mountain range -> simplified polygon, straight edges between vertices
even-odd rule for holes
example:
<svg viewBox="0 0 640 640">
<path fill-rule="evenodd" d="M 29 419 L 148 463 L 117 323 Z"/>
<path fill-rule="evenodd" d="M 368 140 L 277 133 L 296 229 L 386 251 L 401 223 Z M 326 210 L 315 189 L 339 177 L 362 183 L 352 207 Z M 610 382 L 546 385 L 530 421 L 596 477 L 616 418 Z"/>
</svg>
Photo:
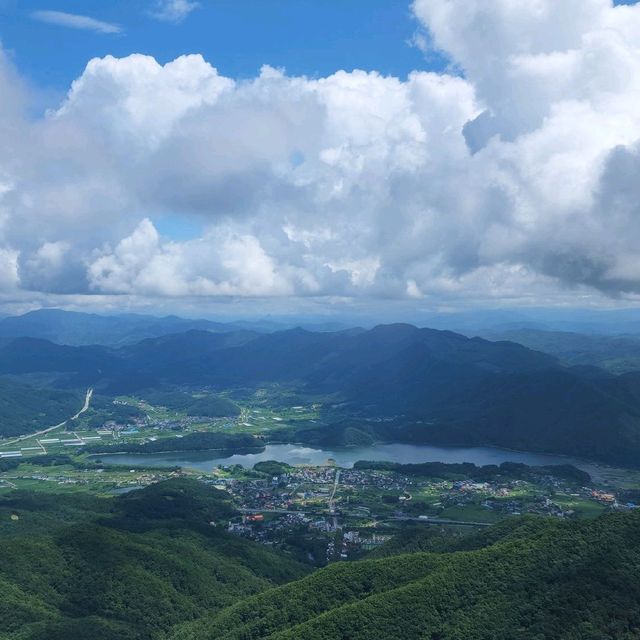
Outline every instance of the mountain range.
<svg viewBox="0 0 640 640">
<path fill-rule="evenodd" d="M 27 337 L 41 338 L 58 344 L 76 345 L 89 345 L 94 344 L 116 346 L 138 342 L 145 338 L 153 337 L 195 329 L 217 332 L 225 332 L 241 328 L 239 325 L 215 322 L 208 320 L 191 320 L 173 316 L 160 317 L 136 314 L 125 314 L 109 316 L 79 312 L 64 311 L 59 309 L 41 309 L 18 316 L 12 316 L 0 319 L 0 339 Z"/>
<path fill-rule="evenodd" d="M 319 399 L 327 406 L 337 407 L 320 426 L 311 425 L 295 434 L 296 439 L 315 444 L 361 444 L 380 440 L 447 445 L 490 445 L 535 451 L 545 451 L 636 465 L 640 451 L 640 373 L 615 375 L 593 366 L 566 367 L 556 358 L 512 342 L 469 338 L 455 333 L 399 324 L 333 332 L 312 332 L 300 328 L 263 334 L 241 329 L 222 333 L 194 330 L 155 337 L 119 347 L 58 345 L 46 340 L 25 337 L 7 341 L 0 349 L 0 373 L 26 380 L 41 376 L 60 389 L 79 390 L 93 385 L 102 394 L 135 393 L 149 388 L 208 386 L 221 389 L 267 385 L 286 385 L 301 396 Z"/>
<path fill-rule="evenodd" d="M 104 315 L 45 308 L 32 311 L 22 315 L 0 318 L 0 341 L 20 337 L 32 337 L 44 339 L 55 343 L 78 346 L 85 345 L 121 346 L 135 343 L 143 339 L 192 330 L 199 330 L 220 333 L 245 330 L 267 333 L 290 328 L 297 324 L 282 320 L 273 320 L 269 318 L 220 322 L 204 319 L 190 319 L 171 315 L 162 317 L 132 313 L 126 314 Z M 318 332 L 342 330 L 350 326 L 340 322 L 319 320 L 306 322 L 303 326 Z"/>
<path fill-rule="evenodd" d="M 513 341 L 533 349 L 554 355 L 565 365 L 590 365 L 600 367 L 614 373 L 623 373 L 640 370 L 640 335 L 606 335 L 560 331 L 552 331 L 528 328 L 503 331 L 488 331 L 481 334 L 488 339 Z"/>
</svg>

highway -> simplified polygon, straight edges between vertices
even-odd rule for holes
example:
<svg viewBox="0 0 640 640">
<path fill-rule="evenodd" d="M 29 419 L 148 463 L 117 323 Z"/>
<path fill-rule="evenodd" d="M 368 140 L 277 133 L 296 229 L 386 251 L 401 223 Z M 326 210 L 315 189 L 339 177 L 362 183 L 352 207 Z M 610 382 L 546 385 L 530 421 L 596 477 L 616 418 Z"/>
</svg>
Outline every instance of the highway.
<svg viewBox="0 0 640 640">
<path fill-rule="evenodd" d="M 82 414 L 88 410 L 93 393 L 93 388 L 89 388 L 86 393 L 83 407 L 72 417 L 58 424 L 39 431 L 34 433 L 23 435 L 13 440 L 5 442 L 0 441 L 0 445 L 4 447 L 13 444 L 32 438 L 44 435 L 54 430 L 62 427 L 71 420 L 75 420 Z"/>
<path fill-rule="evenodd" d="M 89 409 L 90 404 L 93 393 L 93 388 L 89 388 L 86 393 L 85 400 L 83 406 L 78 413 L 75 414 L 71 419 L 72 421 L 78 419 L 80 415 L 81 415 Z"/>
<path fill-rule="evenodd" d="M 375 516 L 367 516 L 380 522 L 394 521 L 407 522 L 414 522 L 422 524 L 437 525 L 459 525 L 464 526 L 487 527 L 492 525 L 490 523 L 467 521 L 462 521 L 430 517 L 425 519 L 424 518 L 404 516 L 379 517 Z M 312 511 L 298 510 L 276 509 L 252 509 L 244 508 L 238 510 L 244 514 L 295 514 L 313 517 L 322 517 L 334 515 L 326 511 Z M 343 518 L 356 518 L 361 519 L 364 517 L 360 514 L 352 514 L 342 513 L 337 515 Z"/>
<path fill-rule="evenodd" d="M 427 518 L 411 517 L 391 517 L 383 520 L 405 521 L 416 522 L 424 524 L 443 525 L 459 525 L 468 526 L 487 527 L 491 526 L 491 523 L 468 521 L 461 521 L 431 517 Z"/>
</svg>

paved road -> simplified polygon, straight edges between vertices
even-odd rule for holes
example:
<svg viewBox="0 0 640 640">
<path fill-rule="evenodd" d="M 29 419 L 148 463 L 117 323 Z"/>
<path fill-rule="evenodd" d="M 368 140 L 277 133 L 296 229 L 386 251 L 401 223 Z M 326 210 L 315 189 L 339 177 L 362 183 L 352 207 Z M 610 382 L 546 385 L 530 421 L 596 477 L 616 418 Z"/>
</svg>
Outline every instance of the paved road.
<svg viewBox="0 0 640 640">
<path fill-rule="evenodd" d="M 491 523 L 468 521 L 460 521 L 447 519 L 435 518 L 430 517 L 425 519 L 416 517 L 392 517 L 385 520 L 401 521 L 420 522 L 418 523 L 440 525 L 440 524 L 486 527 L 491 526 Z"/>
<path fill-rule="evenodd" d="M 397 516 L 381 518 L 378 521 L 402 521 L 415 522 L 423 524 L 438 525 L 454 525 L 484 527 L 492 526 L 490 523 L 467 521 L 463 521 L 435 518 L 422 519 L 417 517 Z M 326 511 L 308 511 L 280 509 L 251 509 L 245 508 L 238 510 L 242 513 L 247 514 L 265 513 L 280 514 L 294 514 L 314 516 L 326 516 L 331 514 Z M 338 517 L 347 518 L 362 518 L 362 515 L 356 514 L 343 514 Z M 373 519 L 377 516 L 369 516 Z"/>
<path fill-rule="evenodd" d="M 84 405 L 83 406 L 78 413 L 75 414 L 70 420 L 74 420 L 78 419 L 80 415 L 87 411 L 90 405 L 91 400 L 93 393 L 93 388 L 89 388 L 86 393 Z"/>
<path fill-rule="evenodd" d="M 3 447 L 9 445 L 17 443 L 31 438 L 40 436 L 48 433 L 65 425 L 68 421 L 77 419 L 80 415 L 88 410 L 93 393 L 93 389 L 89 388 L 86 393 L 84 404 L 80 411 L 71 418 L 64 421 L 58 424 L 37 432 L 23 435 L 13 440 L 5 442 L 0 442 Z"/>
<path fill-rule="evenodd" d="M 334 500 L 337 489 L 339 484 L 340 472 L 341 472 L 340 468 L 336 467 L 335 479 L 332 492 L 328 502 L 330 511 L 333 512 L 335 508 L 334 505 Z"/>
</svg>

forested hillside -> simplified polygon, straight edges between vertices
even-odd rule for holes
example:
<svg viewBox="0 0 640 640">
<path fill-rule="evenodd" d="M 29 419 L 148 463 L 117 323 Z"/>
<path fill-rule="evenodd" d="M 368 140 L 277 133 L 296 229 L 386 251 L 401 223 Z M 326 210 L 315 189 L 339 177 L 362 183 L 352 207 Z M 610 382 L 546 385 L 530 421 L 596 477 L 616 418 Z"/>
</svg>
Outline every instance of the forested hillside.
<svg viewBox="0 0 640 640">
<path fill-rule="evenodd" d="M 176 624 L 202 615 L 206 611 L 219 611 L 242 598 L 303 575 L 309 569 L 262 546 L 225 533 L 227 519 L 233 512 L 225 494 L 195 481 L 172 480 L 115 499 L 94 498 L 86 494 L 70 496 L 16 492 L 0 499 L 0 590 L 0 638 L 11 640 L 142 640 L 159 638 Z"/>
<path fill-rule="evenodd" d="M 377 327 L 369 331 L 315 333 L 299 329 L 260 335 L 245 331 L 222 333 L 195 331 L 149 339 L 121 348 L 63 346 L 30 338 L 19 338 L 0 347 L 0 373 L 18 376 L 47 375 L 59 389 L 83 390 L 92 385 L 98 394 L 157 394 L 157 390 L 192 415 L 216 416 L 237 413 L 237 408 L 226 399 L 198 401 L 179 392 L 167 395 L 167 391 L 205 387 L 222 390 L 253 389 L 266 385 L 286 386 L 292 395 L 340 408 L 327 416 L 322 426 L 309 425 L 294 435 L 295 440 L 320 445 L 366 444 L 378 441 L 470 446 L 491 445 L 516 449 L 559 453 L 636 466 L 640 455 L 640 386 L 637 373 L 616 376 L 599 369 L 563 367 L 555 358 L 510 342 L 492 342 L 448 332 L 397 324 Z"/>
<path fill-rule="evenodd" d="M 0 637 L 7 640 L 372 640 L 416 640 L 421 639 L 460 640 L 631 640 L 640 636 L 640 513 L 610 514 L 595 520 L 569 522 L 536 517 L 514 518 L 470 536 L 440 536 L 435 528 L 416 527 L 407 531 L 363 560 L 337 563 L 315 571 L 263 546 L 228 534 L 225 524 L 234 513 L 226 494 L 200 482 L 174 479 L 116 498 L 97 498 L 84 493 L 63 495 L 15 492 L 0 498 L 0 588 Z"/>
<path fill-rule="evenodd" d="M 178 391 L 168 392 L 153 389 L 144 391 L 141 395 L 145 400 L 153 404 L 162 406 L 177 410 L 183 410 L 187 415 L 192 416 L 218 417 L 223 416 L 237 416 L 240 412 L 239 406 L 227 398 L 208 395 L 205 397 L 194 397 L 190 394 Z"/>
<path fill-rule="evenodd" d="M 548 331 L 530 328 L 504 331 L 487 331 L 482 334 L 489 340 L 505 340 L 515 342 L 535 350 L 551 354 L 567 365 L 597 366 L 617 374 L 640 370 L 640 338 L 637 334 L 616 336 L 559 331 Z"/>
<path fill-rule="evenodd" d="M 390 640 L 633 640 L 640 635 L 640 514 L 607 516 L 584 524 L 525 518 L 511 521 L 436 552 L 409 551 L 431 547 L 420 534 L 403 542 L 399 549 L 404 555 L 332 565 L 302 580 L 253 596 L 199 621 L 181 626 L 171 636 L 171 640 Z"/>
<path fill-rule="evenodd" d="M 0 378 L 0 436 L 6 437 L 19 435 L 58 424 L 74 415 L 81 408 L 83 400 L 83 394 L 65 390 L 36 388 Z"/>
<path fill-rule="evenodd" d="M 226 494 L 200 482 L 174 479 L 114 498 L 98 498 L 86 493 L 64 494 L 13 492 L 0 498 L 0 589 L 0 639 L 13 640 L 378 640 L 619 640 L 632 640 L 640 635 L 640 512 L 610 514 L 591 521 L 562 521 L 529 516 L 511 519 L 472 535 L 441 535 L 437 528 L 422 526 L 407 530 L 363 560 L 336 563 L 314 572 L 283 554 L 226 533 L 226 522 L 235 513 Z"/>
</svg>

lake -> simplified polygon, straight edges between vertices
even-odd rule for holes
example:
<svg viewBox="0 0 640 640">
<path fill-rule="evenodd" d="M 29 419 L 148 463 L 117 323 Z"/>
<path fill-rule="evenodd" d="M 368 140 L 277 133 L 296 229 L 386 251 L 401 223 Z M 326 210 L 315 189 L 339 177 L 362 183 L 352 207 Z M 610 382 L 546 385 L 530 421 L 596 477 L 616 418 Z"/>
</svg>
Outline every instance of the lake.
<svg viewBox="0 0 640 640">
<path fill-rule="evenodd" d="M 329 458 L 334 459 L 339 466 L 349 468 L 358 460 L 383 461 L 406 463 L 438 462 L 449 463 L 471 462 L 479 466 L 507 462 L 517 462 L 535 466 L 565 464 L 572 464 L 585 470 L 589 463 L 564 456 L 520 452 L 488 447 L 463 448 L 459 447 L 438 447 L 423 445 L 399 444 L 381 444 L 372 446 L 322 449 L 292 444 L 270 444 L 263 451 L 252 453 L 238 453 L 225 455 L 220 451 L 176 452 L 145 454 L 118 454 L 100 455 L 99 458 L 106 463 L 131 466 L 176 466 L 208 471 L 217 466 L 239 464 L 248 469 L 259 461 L 274 460 L 294 465 L 301 464 L 317 465 L 326 463 Z"/>
</svg>

